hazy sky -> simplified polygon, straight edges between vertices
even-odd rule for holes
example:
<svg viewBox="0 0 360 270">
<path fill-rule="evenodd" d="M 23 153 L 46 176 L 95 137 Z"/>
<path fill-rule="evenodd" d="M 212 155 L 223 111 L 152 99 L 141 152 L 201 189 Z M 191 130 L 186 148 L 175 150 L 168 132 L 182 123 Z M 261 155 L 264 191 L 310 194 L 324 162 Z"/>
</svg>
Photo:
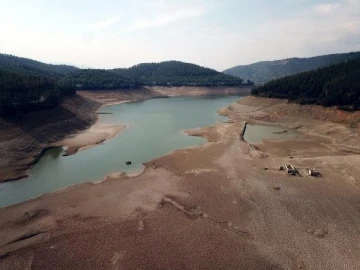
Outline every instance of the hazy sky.
<svg viewBox="0 0 360 270">
<path fill-rule="evenodd" d="M 338 0 L 334 1 L 302 0 L 119 0 L 70 0 L 53 1 L 45 0 L 0 0 L 0 52 L 26 57 L 50 63 L 63 63 L 76 65 L 80 67 L 105 68 L 126 67 L 143 62 L 156 62 L 166 60 L 179 60 L 198 64 L 221 70 L 240 64 L 245 64 L 265 60 L 272 60 L 296 56 L 304 57 L 332 53 L 354 51 L 360 50 L 360 0 Z"/>
</svg>

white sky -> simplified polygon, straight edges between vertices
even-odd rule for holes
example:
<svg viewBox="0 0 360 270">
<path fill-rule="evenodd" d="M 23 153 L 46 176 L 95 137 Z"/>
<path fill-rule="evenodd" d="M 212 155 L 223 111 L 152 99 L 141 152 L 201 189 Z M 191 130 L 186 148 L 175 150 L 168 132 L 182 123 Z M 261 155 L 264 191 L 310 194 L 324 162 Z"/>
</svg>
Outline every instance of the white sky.
<svg viewBox="0 0 360 270">
<path fill-rule="evenodd" d="M 315 0 L 167 0 L 96 0 L 67 0 L 59 1 L 37 0 L 0 0 L 0 53 L 8 53 L 49 63 L 62 63 L 75 65 L 80 67 L 103 68 L 128 67 L 138 63 L 177 60 L 194 63 L 220 70 L 241 64 L 247 64 L 258 61 L 280 59 L 290 57 L 305 57 L 332 53 L 360 51 L 360 0 L 319 1 Z"/>
</svg>

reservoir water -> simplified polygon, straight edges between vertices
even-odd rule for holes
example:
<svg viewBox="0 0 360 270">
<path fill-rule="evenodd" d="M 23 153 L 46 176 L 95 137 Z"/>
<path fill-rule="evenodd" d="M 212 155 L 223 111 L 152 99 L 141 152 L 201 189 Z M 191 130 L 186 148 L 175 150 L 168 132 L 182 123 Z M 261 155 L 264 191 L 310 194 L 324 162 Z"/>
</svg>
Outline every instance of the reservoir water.
<svg viewBox="0 0 360 270">
<path fill-rule="evenodd" d="M 287 140 L 294 139 L 298 137 L 300 133 L 298 131 L 277 126 L 272 126 L 258 125 L 248 124 L 245 131 L 244 138 L 245 141 L 251 144 L 261 144 L 263 140 Z"/>
<path fill-rule="evenodd" d="M 29 177 L 16 181 L 0 184 L 0 207 L 11 205 L 34 198 L 46 193 L 56 191 L 69 186 L 85 182 L 97 182 L 102 180 L 108 173 L 121 172 L 134 173 L 142 170 L 142 163 L 163 155 L 173 150 L 205 143 L 205 139 L 186 135 L 182 130 L 211 125 L 219 121 L 228 120 L 215 112 L 222 107 L 229 105 L 239 99 L 239 96 L 224 96 L 222 97 L 182 97 L 155 99 L 139 102 L 121 104 L 102 107 L 100 111 L 112 114 L 103 114 L 99 117 L 102 124 L 127 124 L 128 128 L 115 137 L 98 146 L 79 152 L 72 156 L 62 157 L 63 150 L 59 148 L 48 150 L 32 169 Z M 132 160 L 132 167 L 125 164 L 127 160 Z"/>
</svg>

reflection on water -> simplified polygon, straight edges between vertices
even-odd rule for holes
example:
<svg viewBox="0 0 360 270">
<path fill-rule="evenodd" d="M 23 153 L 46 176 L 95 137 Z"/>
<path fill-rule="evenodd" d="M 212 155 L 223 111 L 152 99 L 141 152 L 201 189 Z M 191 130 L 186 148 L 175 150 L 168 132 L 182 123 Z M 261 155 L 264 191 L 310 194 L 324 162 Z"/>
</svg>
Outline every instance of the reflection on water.
<svg viewBox="0 0 360 270">
<path fill-rule="evenodd" d="M 65 187 L 89 181 L 97 182 L 105 177 L 108 173 L 119 172 L 137 173 L 143 168 L 142 163 L 163 155 L 173 150 L 189 146 L 200 145 L 206 141 L 202 138 L 184 135 L 183 130 L 214 124 L 216 121 L 227 120 L 216 113 L 217 110 L 234 102 L 241 97 L 226 97 L 182 97 L 162 99 L 156 99 L 139 102 L 129 103 L 103 107 L 100 112 L 106 112 L 112 114 L 100 114 L 101 122 L 107 124 L 127 124 L 128 128 L 119 135 L 107 141 L 103 144 L 80 152 L 72 156 L 63 157 L 63 148 L 54 148 L 47 151 L 31 171 L 31 175 L 27 178 L 21 180 L 0 184 L 0 206 L 5 206 L 21 202 L 49 192 L 59 190 Z M 127 160 L 133 161 L 131 166 L 126 165 Z"/>
<path fill-rule="evenodd" d="M 294 139 L 298 137 L 300 133 L 298 131 L 277 126 L 273 126 L 257 125 L 248 124 L 245 131 L 244 138 L 245 141 L 251 144 L 261 144 L 263 139 L 264 140 L 287 140 Z"/>
</svg>

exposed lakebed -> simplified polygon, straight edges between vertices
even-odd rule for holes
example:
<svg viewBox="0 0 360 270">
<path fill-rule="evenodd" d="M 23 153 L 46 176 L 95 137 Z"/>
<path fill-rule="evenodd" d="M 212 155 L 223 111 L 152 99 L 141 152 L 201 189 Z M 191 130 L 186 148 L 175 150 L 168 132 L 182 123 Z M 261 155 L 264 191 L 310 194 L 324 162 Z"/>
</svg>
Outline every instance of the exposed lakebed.
<svg viewBox="0 0 360 270">
<path fill-rule="evenodd" d="M 129 127 L 115 137 L 98 146 L 79 152 L 72 156 L 63 157 L 63 148 L 49 149 L 32 169 L 29 177 L 16 181 L 0 184 L 0 207 L 7 206 L 31 199 L 46 193 L 56 191 L 66 187 L 86 182 L 99 182 L 108 174 L 115 172 L 122 172 L 133 173 L 140 172 L 143 167 L 142 163 L 161 156 L 174 150 L 186 147 L 200 145 L 206 142 L 205 139 L 186 135 L 182 130 L 211 125 L 219 121 L 227 120 L 227 118 L 218 115 L 216 111 L 222 107 L 229 105 L 239 99 L 239 96 L 224 96 L 220 97 L 181 97 L 149 100 L 145 101 L 105 106 L 100 109 L 100 121 L 104 124 L 125 124 Z M 127 160 L 133 161 L 131 166 L 126 165 Z"/>
</svg>

